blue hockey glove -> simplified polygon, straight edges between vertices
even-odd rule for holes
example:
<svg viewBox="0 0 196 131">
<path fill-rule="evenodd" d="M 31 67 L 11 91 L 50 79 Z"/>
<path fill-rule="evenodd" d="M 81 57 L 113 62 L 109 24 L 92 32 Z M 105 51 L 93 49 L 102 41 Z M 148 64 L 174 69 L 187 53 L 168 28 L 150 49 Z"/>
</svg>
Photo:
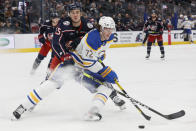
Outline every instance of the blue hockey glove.
<svg viewBox="0 0 196 131">
<path fill-rule="evenodd" d="M 112 70 L 110 67 L 107 66 L 105 67 L 98 72 L 104 79 L 106 81 L 110 83 L 111 83 L 115 84 L 115 80 L 117 80 L 118 79 L 117 74 L 113 71 Z"/>
<path fill-rule="evenodd" d="M 105 58 L 105 54 L 104 54 L 99 58 L 102 62 Z"/>
</svg>

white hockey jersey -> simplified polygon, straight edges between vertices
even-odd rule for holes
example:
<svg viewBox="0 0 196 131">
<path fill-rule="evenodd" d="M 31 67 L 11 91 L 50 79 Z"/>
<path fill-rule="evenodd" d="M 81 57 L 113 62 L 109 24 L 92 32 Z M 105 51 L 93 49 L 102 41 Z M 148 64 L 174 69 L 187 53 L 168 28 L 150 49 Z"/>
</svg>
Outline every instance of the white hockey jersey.
<svg viewBox="0 0 196 131">
<path fill-rule="evenodd" d="M 181 29 L 183 27 L 185 29 L 190 29 L 194 27 L 194 26 L 193 22 L 189 21 L 190 20 L 185 20 L 181 25 Z"/>
<path fill-rule="evenodd" d="M 112 34 L 108 40 L 101 41 L 100 33 L 96 28 L 85 35 L 82 39 L 80 43 L 77 47 L 75 51 L 71 53 L 72 57 L 76 64 L 76 66 L 80 66 L 78 67 L 83 68 L 90 70 L 92 72 L 96 73 L 102 69 L 103 67 L 99 61 L 100 58 L 104 56 L 105 56 L 105 52 L 109 47 L 112 42 L 113 42 L 114 34 Z"/>
</svg>

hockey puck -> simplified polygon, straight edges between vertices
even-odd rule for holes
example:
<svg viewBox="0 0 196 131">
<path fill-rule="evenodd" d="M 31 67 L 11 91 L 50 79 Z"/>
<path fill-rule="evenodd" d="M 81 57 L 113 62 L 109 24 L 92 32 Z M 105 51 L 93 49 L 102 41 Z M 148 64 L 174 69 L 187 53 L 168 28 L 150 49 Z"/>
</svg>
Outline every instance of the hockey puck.
<svg viewBox="0 0 196 131">
<path fill-rule="evenodd" d="M 143 129 L 146 127 L 143 125 L 139 125 L 138 128 Z"/>
</svg>

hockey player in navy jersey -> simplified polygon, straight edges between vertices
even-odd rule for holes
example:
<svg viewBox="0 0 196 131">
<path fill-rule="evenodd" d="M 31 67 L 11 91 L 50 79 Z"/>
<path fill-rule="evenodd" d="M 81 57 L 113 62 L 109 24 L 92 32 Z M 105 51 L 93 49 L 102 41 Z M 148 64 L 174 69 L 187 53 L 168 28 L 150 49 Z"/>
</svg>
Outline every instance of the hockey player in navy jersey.
<svg viewBox="0 0 196 131">
<path fill-rule="evenodd" d="M 33 64 L 33 65 L 32 69 L 30 73 L 33 74 L 34 74 L 36 70 L 39 66 L 41 62 L 47 55 L 51 48 L 51 44 L 53 37 L 53 33 L 55 30 L 55 29 L 59 22 L 58 14 L 54 13 L 53 12 L 50 16 L 51 20 L 46 20 L 43 25 L 41 25 L 39 32 L 38 38 L 40 43 L 42 43 L 42 45 L 37 57 L 36 58 Z M 50 65 L 50 61 L 48 66 L 49 67 Z"/>
<path fill-rule="evenodd" d="M 152 43 L 155 42 L 156 39 L 160 48 L 161 56 L 160 58 L 163 59 L 165 58 L 165 53 L 163 45 L 163 40 L 162 36 L 163 32 L 163 22 L 158 18 L 156 13 L 152 13 L 151 17 L 148 19 L 144 26 L 144 31 L 148 32 L 148 36 L 147 51 L 146 59 L 149 59 L 150 56 Z"/>
<path fill-rule="evenodd" d="M 57 89 L 61 88 L 63 84 L 64 80 L 63 73 L 63 65 L 61 64 L 64 60 L 67 52 L 70 52 L 74 50 L 80 42 L 82 36 L 84 36 L 86 32 L 93 28 L 92 24 L 88 23 L 85 23 L 85 19 L 81 19 L 81 13 L 80 8 L 81 7 L 76 4 L 72 4 L 68 7 L 70 7 L 69 16 L 70 14 L 70 21 L 65 21 L 57 28 L 53 38 L 53 41 L 52 48 L 55 54 L 55 56 L 51 64 L 51 65 L 54 64 L 56 68 L 55 69 L 51 74 L 48 80 L 44 81 L 39 87 L 34 89 L 29 93 L 28 93 L 26 98 L 24 100 L 19 106 L 13 113 L 13 119 L 20 119 L 21 115 L 26 111 L 37 105 L 38 103 Z M 110 93 L 113 99 L 114 97 L 116 98 L 112 100 L 117 104 L 122 103 L 122 100 L 117 99 L 115 92 L 114 93 Z M 108 37 L 107 35 L 104 37 Z M 58 64 L 55 63 L 60 63 Z"/>
</svg>

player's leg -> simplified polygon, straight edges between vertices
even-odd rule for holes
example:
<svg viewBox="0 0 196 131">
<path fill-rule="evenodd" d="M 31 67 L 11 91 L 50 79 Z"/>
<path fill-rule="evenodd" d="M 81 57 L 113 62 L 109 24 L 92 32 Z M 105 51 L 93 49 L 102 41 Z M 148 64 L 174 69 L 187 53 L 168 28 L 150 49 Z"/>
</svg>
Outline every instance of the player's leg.
<svg viewBox="0 0 196 131">
<path fill-rule="evenodd" d="M 164 58 L 165 57 L 165 53 L 163 43 L 162 35 L 159 35 L 157 38 L 158 44 L 160 48 L 161 56 L 160 58 Z"/>
<path fill-rule="evenodd" d="M 152 41 L 153 43 L 155 38 L 153 37 L 155 36 L 149 35 L 148 39 L 147 48 L 147 53 L 146 58 L 147 60 L 150 56 L 151 51 Z"/>
<path fill-rule="evenodd" d="M 191 29 L 188 29 L 188 39 L 192 44 L 193 42 L 192 37 L 191 33 L 192 35 L 192 33 Z"/>
<path fill-rule="evenodd" d="M 84 120 L 91 121 L 97 121 L 101 120 L 102 116 L 100 113 L 100 112 L 106 103 L 109 97 L 112 92 L 112 89 L 108 87 L 105 85 L 100 85 L 97 89 L 97 93 L 95 95 L 93 99 L 92 104 L 90 108 L 86 114 L 84 116 Z"/>
<path fill-rule="evenodd" d="M 21 115 L 26 111 L 34 107 L 35 106 L 42 100 L 52 93 L 55 89 L 59 89 L 62 86 L 63 82 L 64 79 L 58 74 L 60 74 L 62 73 L 62 69 L 60 65 L 56 68 L 56 69 L 51 75 L 49 79 L 43 82 L 39 87 L 34 89 L 29 93 L 28 92 L 27 96 L 21 104 L 13 113 L 13 119 L 20 119 Z"/>
<path fill-rule="evenodd" d="M 34 62 L 33 65 L 31 72 L 31 74 L 34 74 L 36 69 L 38 68 L 41 62 L 47 55 L 51 48 L 50 43 L 50 42 L 47 43 L 46 41 L 46 44 L 42 45 L 41 49 L 40 49 L 39 53 Z"/>
<path fill-rule="evenodd" d="M 148 33 L 146 33 L 143 41 L 142 44 L 144 46 L 148 38 Z"/>
<path fill-rule="evenodd" d="M 55 52 L 52 52 L 50 61 L 48 65 L 47 75 L 46 76 L 45 80 L 47 80 L 50 75 L 56 67 L 57 65 L 61 63 L 61 66 L 64 67 L 71 65 L 74 65 L 74 62 L 71 56 L 71 55 L 68 54 L 68 53 L 63 57 L 63 61 L 57 57 L 54 53 Z"/>
<path fill-rule="evenodd" d="M 147 52 L 146 59 L 149 59 L 150 56 L 152 43 L 155 41 L 155 36 L 151 35 L 149 35 L 148 38 L 147 48 Z"/>
<path fill-rule="evenodd" d="M 95 81 L 98 80 L 102 82 L 104 81 L 102 77 L 100 77 L 102 76 L 96 73 L 93 73 L 89 71 L 85 71 L 85 73 L 89 74 L 91 76 L 95 79 L 97 80 L 94 80 L 90 78 L 89 78 L 86 76 L 85 75 L 81 77 L 82 79 L 82 83 L 85 87 L 86 88 L 92 93 L 94 93 L 98 90 L 97 89 L 101 84 Z M 125 102 L 125 101 L 118 96 L 116 90 L 115 91 L 112 87 L 112 93 L 109 95 L 111 96 L 109 96 L 116 106 L 117 106 L 122 110 L 126 109 Z M 78 75 L 76 76 L 80 76 L 82 75 Z"/>
</svg>

